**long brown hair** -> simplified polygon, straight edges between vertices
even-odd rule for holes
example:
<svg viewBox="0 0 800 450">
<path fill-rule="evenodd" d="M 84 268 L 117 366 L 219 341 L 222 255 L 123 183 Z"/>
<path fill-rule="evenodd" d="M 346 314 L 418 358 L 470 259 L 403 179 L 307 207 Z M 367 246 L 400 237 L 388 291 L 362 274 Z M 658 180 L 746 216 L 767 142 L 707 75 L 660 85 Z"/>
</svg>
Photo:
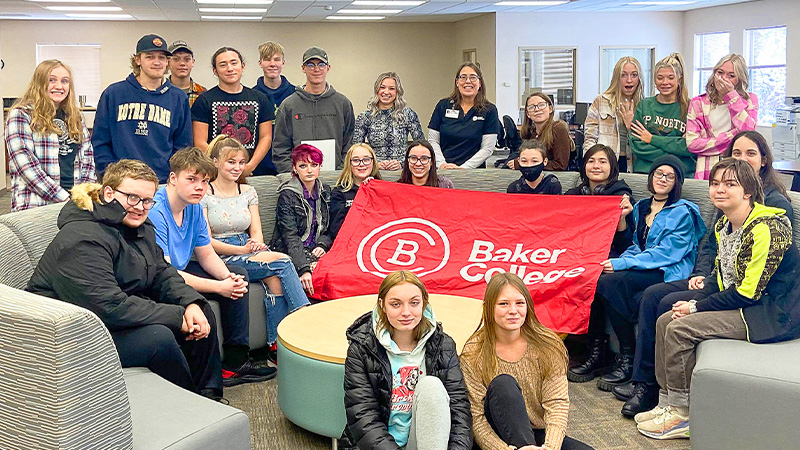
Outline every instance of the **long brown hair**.
<svg viewBox="0 0 800 450">
<path fill-rule="evenodd" d="M 530 293 L 524 283 L 517 275 L 510 273 L 500 273 L 493 276 L 487 286 L 484 298 L 482 317 L 478 329 L 474 332 L 469 341 L 475 340 L 478 345 L 465 347 L 463 356 L 473 361 L 473 366 L 478 367 L 482 381 L 487 386 L 497 374 L 496 345 L 496 334 L 494 316 L 495 306 L 502 290 L 508 285 L 512 286 L 524 296 L 527 306 L 527 312 L 525 320 L 521 328 L 521 333 L 527 342 L 529 349 L 535 349 L 540 359 L 543 377 L 547 378 L 562 373 L 566 373 L 568 362 L 567 351 L 562 341 L 555 333 L 544 326 L 539 322 L 535 315 L 533 302 Z"/>
<path fill-rule="evenodd" d="M 56 114 L 55 104 L 48 95 L 48 91 L 50 73 L 56 68 L 63 67 L 69 74 L 69 91 L 59 107 L 65 113 L 65 121 L 70 139 L 80 143 L 84 142 L 82 118 L 77 104 L 73 77 L 70 68 L 59 60 L 52 59 L 41 62 L 36 68 L 32 78 L 23 96 L 13 105 L 11 109 L 20 109 L 28 113 L 31 117 L 31 126 L 34 132 L 45 134 L 57 134 L 62 131 L 55 125 L 53 119 Z"/>
<path fill-rule="evenodd" d="M 754 142 L 759 150 L 762 160 L 762 165 L 758 173 L 764 189 L 771 186 L 776 189 L 790 202 L 791 202 L 784 185 L 778 178 L 777 173 L 773 168 L 774 156 L 765 138 L 759 132 L 752 130 L 741 131 L 734 136 L 723 155 L 724 158 L 731 157 L 734 145 L 738 139 L 744 137 Z"/>
<path fill-rule="evenodd" d="M 387 330 L 391 333 L 393 328 L 389 322 L 384 307 L 384 302 L 386 297 L 391 289 L 401 284 L 408 283 L 415 285 L 421 291 L 422 299 L 422 309 L 424 312 L 429 303 L 429 295 L 422 281 L 413 273 L 409 271 L 401 270 L 390 273 L 385 277 L 379 288 L 377 303 L 377 331 Z M 414 340 L 419 341 L 431 329 L 432 325 L 424 316 L 419 324 L 414 329 Z"/>
<path fill-rule="evenodd" d="M 430 157 L 428 177 L 424 186 L 439 187 L 436 158 L 435 160 L 435 153 L 431 144 L 426 139 L 418 139 L 409 143 L 406 150 L 400 177 L 398 180 L 399 183 L 409 184 L 413 184 L 413 177 L 411 173 L 410 164 L 408 159 L 410 152 L 414 147 L 421 146 L 427 149 L 430 153 Z"/>
<path fill-rule="evenodd" d="M 541 92 L 537 92 L 529 95 L 525 101 L 525 113 L 522 128 L 520 134 L 523 140 L 535 139 L 541 142 L 544 146 L 549 160 L 553 160 L 552 150 L 554 139 L 554 134 L 553 130 L 557 126 L 563 127 L 568 130 L 568 125 L 563 121 L 559 119 L 554 119 L 555 111 L 553 102 L 549 95 Z M 527 113 L 527 105 L 529 100 L 535 96 L 540 98 L 546 102 L 551 110 L 549 116 L 541 133 L 537 133 L 535 125 Z M 571 150 L 575 149 L 574 141 L 570 138 L 571 146 Z"/>
<path fill-rule="evenodd" d="M 456 105 L 460 105 L 462 99 L 461 94 L 458 88 L 458 78 L 462 69 L 466 67 L 472 68 L 476 73 L 479 78 L 480 86 L 476 95 L 474 105 L 476 111 L 482 111 L 488 107 L 489 103 L 486 97 L 486 91 L 485 84 L 481 69 L 476 63 L 470 62 L 465 62 L 459 66 L 454 79 L 454 90 L 447 99 L 451 101 Z"/>
</svg>

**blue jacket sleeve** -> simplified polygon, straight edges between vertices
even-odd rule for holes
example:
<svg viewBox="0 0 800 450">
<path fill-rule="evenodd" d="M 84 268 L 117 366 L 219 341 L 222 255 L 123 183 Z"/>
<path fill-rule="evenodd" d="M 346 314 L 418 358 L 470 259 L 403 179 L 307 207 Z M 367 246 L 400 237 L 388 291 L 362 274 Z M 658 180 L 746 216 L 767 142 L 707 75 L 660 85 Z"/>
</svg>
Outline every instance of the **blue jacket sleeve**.
<svg viewBox="0 0 800 450">
<path fill-rule="evenodd" d="M 111 137 L 110 123 L 113 118 L 113 111 L 109 110 L 111 107 L 107 92 L 103 92 L 100 98 L 96 112 L 93 128 L 91 141 L 94 152 L 95 168 L 100 179 L 107 165 L 118 160 L 114 152 Z"/>
<path fill-rule="evenodd" d="M 694 222 L 690 214 L 684 214 L 674 228 L 668 232 L 656 246 L 648 248 L 636 254 L 629 253 L 632 247 L 618 258 L 611 259 L 614 270 L 641 269 L 656 269 L 678 263 L 689 253 L 693 246 Z"/>
</svg>

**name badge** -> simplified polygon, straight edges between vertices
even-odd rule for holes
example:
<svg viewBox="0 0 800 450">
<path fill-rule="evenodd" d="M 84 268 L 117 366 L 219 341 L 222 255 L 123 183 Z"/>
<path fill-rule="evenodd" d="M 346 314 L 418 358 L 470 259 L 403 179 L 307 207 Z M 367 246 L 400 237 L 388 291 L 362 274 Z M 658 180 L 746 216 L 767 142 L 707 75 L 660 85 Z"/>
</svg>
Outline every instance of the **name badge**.
<svg viewBox="0 0 800 450">
<path fill-rule="evenodd" d="M 478 120 L 482 121 L 486 119 L 485 118 L 481 116 L 473 116 L 473 121 L 480 121 Z"/>
<path fill-rule="evenodd" d="M 459 116 L 459 110 L 451 109 L 447 109 L 445 115 L 446 118 L 450 118 L 457 119 Z"/>
</svg>

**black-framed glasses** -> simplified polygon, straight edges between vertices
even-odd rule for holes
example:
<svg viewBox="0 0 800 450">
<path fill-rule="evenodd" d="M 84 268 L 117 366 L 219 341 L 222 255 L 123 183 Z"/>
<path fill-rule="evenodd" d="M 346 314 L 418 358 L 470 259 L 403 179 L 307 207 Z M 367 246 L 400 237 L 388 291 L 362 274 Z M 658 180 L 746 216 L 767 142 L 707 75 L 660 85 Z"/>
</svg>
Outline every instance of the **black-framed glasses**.
<svg viewBox="0 0 800 450">
<path fill-rule="evenodd" d="M 468 80 L 474 83 L 480 80 L 480 77 L 474 74 L 468 75 L 463 74 L 461 75 L 456 77 L 456 80 L 463 83 L 467 81 Z"/>
<path fill-rule="evenodd" d="M 358 158 L 351 158 L 350 161 L 353 166 L 358 166 L 362 165 L 366 166 L 372 164 L 374 158 L 370 157 L 365 157 L 360 159 Z"/>
<path fill-rule="evenodd" d="M 529 105 L 526 108 L 527 110 L 532 112 L 535 111 L 539 110 L 544 109 L 548 106 L 548 102 L 540 102 L 540 103 Z"/>
<path fill-rule="evenodd" d="M 409 155 L 407 159 L 411 165 L 416 165 L 414 164 L 421 163 L 422 165 L 426 165 L 430 163 L 431 159 L 431 157 L 427 156 L 418 157 L 415 155 Z"/>
<path fill-rule="evenodd" d="M 157 202 L 152 198 L 143 198 L 135 194 L 128 193 L 117 189 L 113 190 L 127 196 L 127 204 L 130 206 L 135 206 L 142 202 L 144 210 L 150 210 Z"/>
<path fill-rule="evenodd" d="M 673 173 L 666 173 L 660 170 L 656 170 L 654 173 L 654 178 L 661 179 L 665 179 L 669 182 L 674 182 L 677 176 Z"/>
<path fill-rule="evenodd" d="M 303 66 L 311 70 L 317 68 L 321 70 L 326 68 L 327 66 L 328 68 L 328 63 L 324 62 L 315 63 L 311 62 L 307 62 L 303 64 Z"/>
</svg>

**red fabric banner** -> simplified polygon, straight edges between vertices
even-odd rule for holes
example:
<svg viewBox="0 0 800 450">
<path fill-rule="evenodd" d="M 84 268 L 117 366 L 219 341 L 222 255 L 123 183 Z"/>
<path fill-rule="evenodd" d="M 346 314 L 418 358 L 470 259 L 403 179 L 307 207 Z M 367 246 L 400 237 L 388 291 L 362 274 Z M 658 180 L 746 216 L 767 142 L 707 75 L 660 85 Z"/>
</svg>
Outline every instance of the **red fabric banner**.
<svg viewBox="0 0 800 450">
<path fill-rule="evenodd" d="M 488 281 L 494 273 L 513 272 L 520 276 L 529 288 L 534 300 L 536 315 L 543 324 L 556 332 L 583 333 L 587 331 L 590 306 L 602 268 L 600 263 L 608 258 L 610 245 L 620 216 L 619 196 L 563 196 L 508 194 L 423 187 L 374 180 L 361 187 L 331 250 L 320 260 L 313 274 L 315 297 L 326 300 L 377 292 L 382 279 L 390 272 L 403 269 L 412 271 L 420 277 L 430 292 L 482 299 Z"/>
</svg>

